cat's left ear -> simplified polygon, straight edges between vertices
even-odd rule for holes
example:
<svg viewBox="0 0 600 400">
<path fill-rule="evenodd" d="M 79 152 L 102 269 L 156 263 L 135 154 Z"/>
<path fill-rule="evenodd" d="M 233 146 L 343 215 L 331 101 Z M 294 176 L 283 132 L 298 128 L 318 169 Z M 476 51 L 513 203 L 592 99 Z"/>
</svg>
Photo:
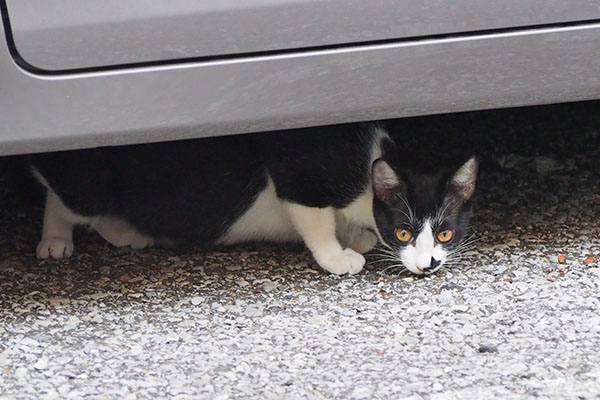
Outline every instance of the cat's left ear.
<svg viewBox="0 0 600 400">
<path fill-rule="evenodd" d="M 462 165 L 453 175 L 449 182 L 449 191 L 464 201 L 470 200 L 475 190 L 478 167 L 479 163 L 475 157 L 472 157 Z"/>
<path fill-rule="evenodd" d="M 375 160 L 372 166 L 372 182 L 375 194 L 380 199 L 385 200 L 389 200 L 395 196 L 400 191 L 405 189 L 406 185 L 405 183 L 391 167 L 387 162 L 380 158 L 380 159 Z"/>
</svg>

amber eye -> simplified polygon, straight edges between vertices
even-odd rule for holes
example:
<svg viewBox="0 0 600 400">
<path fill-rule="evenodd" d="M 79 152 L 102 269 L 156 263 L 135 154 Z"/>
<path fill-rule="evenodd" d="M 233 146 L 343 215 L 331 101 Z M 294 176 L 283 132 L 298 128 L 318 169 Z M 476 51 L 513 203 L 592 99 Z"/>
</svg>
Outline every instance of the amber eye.
<svg viewBox="0 0 600 400">
<path fill-rule="evenodd" d="M 407 242 L 413 237 L 412 232 L 409 231 L 404 229 L 396 229 L 395 233 L 398 240 L 402 242 Z"/>
<path fill-rule="evenodd" d="M 455 233 L 451 230 L 446 230 L 439 233 L 438 232 L 437 238 L 440 242 L 444 243 L 449 241 L 453 238 L 454 234 Z"/>
</svg>

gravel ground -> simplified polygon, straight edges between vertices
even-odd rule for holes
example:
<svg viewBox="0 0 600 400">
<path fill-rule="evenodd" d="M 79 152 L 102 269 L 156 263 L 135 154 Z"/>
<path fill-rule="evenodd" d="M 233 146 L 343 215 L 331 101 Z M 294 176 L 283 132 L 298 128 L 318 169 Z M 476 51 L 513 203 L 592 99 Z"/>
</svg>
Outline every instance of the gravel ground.
<svg viewBox="0 0 600 400">
<path fill-rule="evenodd" d="M 75 257 L 66 262 L 40 262 L 34 255 L 41 224 L 41 208 L 22 201 L 0 175 L 0 398 L 48 399 L 61 398 L 135 399 L 139 398 L 384 399 L 522 399 L 536 397 L 558 399 L 600 399 L 600 204 L 599 103 L 590 103 L 407 119 L 390 124 L 412 134 L 413 145 L 433 154 L 477 150 L 484 160 L 472 230 L 478 240 L 459 264 L 427 278 L 418 278 L 378 263 L 375 255 L 367 257 L 371 263 L 359 276 L 339 277 L 322 273 L 303 248 L 259 245 L 204 251 L 192 248 L 136 251 L 112 248 L 90 232 L 78 232 Z M 7 169 L 8 159 L 0 159 L 0 171 Z"/>
</svg>

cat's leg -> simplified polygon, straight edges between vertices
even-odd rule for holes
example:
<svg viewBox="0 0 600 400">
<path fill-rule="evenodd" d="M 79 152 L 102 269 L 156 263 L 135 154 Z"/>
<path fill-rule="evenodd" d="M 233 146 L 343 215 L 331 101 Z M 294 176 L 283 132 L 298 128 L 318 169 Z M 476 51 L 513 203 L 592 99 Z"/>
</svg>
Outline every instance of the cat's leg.
<svg viewBox="0 0 600 400">
<path fill-rule="evenodd" d="M 130 246 L 134 249 L 141 249 L 149 246 L 153 244 L 153 239 L 150 237 L 142 234 L 127 222 L 117 218 L 105 216 L 96 218 L 91 224 L 91 227 L 110 243 L 117 247 Z"/>
<path fill-rule="evenodd" d="M 359 272 L 363 268 L 365 261 L 363 256 L 350 248 L 344 249 L 336 238 L 336 233 L 335 214 L 333 208 L 320 208 L 308 207 L 287 202 L 286 207 L 293 225 L 308 247 L 311 251 L 318 264 L 324 269 L 335 274 L 354 274 Z"/>
<path fill-rule="evenodd" d="M 347 246 L 351 248 L 357 252 L 362 254 L 366 253 L 371 250 L 375 247 L 378 241 L 376 234 L 367 229 L 352 225 L 348 227 L 349 231 L 347 234 Z"/>
<path fill-rule="evenodd" d="M 348 220 L 341 212 L 336 212 L 336 233 L 343 247 L 349 247 L 359 253 L 363 254 L 369 251 L 375 247 L 378 241 L 376 234 L 368 229 L 365 228 L 348 221 Z"/>
<path fill-rule="evenodd" d="M 73 243 L 72 238 L 73 226 L 77 221 L 78 217 L 64 205 L 57 194 L 50 189 L 48 189 L 47 193 L 42 233 L 42 237 L 36 249 L 36 253 L 39 258 L 45 259 L 49 257 L 57 259 L 71 257 L 73 250 Z"/>
</svg>

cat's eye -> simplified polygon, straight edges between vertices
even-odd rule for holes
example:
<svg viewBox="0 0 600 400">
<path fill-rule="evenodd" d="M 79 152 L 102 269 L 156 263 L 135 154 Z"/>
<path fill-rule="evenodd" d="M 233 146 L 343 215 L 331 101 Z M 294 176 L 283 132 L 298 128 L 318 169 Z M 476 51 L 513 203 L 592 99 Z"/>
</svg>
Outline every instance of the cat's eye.
<svg viewBox="0 0 600 400">
<path fill-rule="evenodd" d="M 404 229 L 396 229 L 395 233 L 398 240 L 402 242 L 407 242 L 411 239 L 413 235 L 412 232 Z"/>
<path fill-rule="evenodd" d="M 438 232 L 437 238 L 440 242 L 444 243 L 449 241 L 453 238 L 454 234 L 455 233 L 451 230 L 445 230 L 439 233 Z"/>
</svg>

